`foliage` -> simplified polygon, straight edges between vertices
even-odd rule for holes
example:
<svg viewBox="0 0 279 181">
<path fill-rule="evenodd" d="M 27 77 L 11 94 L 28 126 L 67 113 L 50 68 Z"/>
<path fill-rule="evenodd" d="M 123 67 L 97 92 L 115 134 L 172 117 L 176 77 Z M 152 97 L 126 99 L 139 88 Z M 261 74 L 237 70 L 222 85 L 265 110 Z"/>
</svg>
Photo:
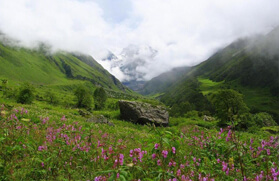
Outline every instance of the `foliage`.
<svg viewBox="0 0 279 181">
<path fill-rule="evenodd" d="M 92 97 L 89 92 L 89 91 L 86 87 L 82 86 L 79 86 L 75 91 L 74 93 L 77 99 L 77 104 L 76 104 L 78 108 L 91 108 L 92 101 Z"/>
<path fill-rule="evenodd" d="M 239 115 L 246 113 L 249 109 L 248 108 L 244 102 L 241 94 L 233 90 L 229 89 L 225 90 L 222 90 L 215 94 L 212 98 L 213 106 L 214 104 L 217 115 L 221 120 L 222 123 L 227 122 L 229 121 L 233 123 Z"/>
<path fill-rule="evenodd" d="M 46 98 L 48 103 L 50 104 L 57 105 L 59 102 L 59 100 L 56 94 L 52 91 L 47 91 L 45 95 Z"/>
<path fill-rule="evenodd" d="M 31 104 L 33 102 L 34 98 L 34 91 L 35 91 L 33 86 L 32 85 L 28 83 L 24 83 L 19 89 L 18 97 L 17 98 L 17 102 L 23 104 Z"/>
<path fill-rule="evenodd" d="M 261 113 L 256 113 L 253 118 L 256 124 L 261 127 L 272 126 L 276 126 L 277 124 L 273 119 L 271 115 L 267 113 L 263 112 L 259 112 Z"/>
<path fill-rule="evenodd" d="M 279 176 L 278 166 L 279 162 L 277 143 L 279 138 L 266 135 L 255 135 L 236 132 L 229 127 L 219 130 L 208 130 L 192 125 L 184 126 L 179 129 L 173 128 L 158 128 L 134 125 L 130 123 L 114 120 L 115 127 L 98 124 L 91 124 L 77 119 L 69 114 L 65 116 L 62 112 L 53 112 L 48 116 L 45 111 L 35 112 L 22 108 L 15 108 L 7 114 L 2 113 L 8 111 L 3 104 L 0 108 L 1 115 L 0 134 L 0 180 L 129 180 L 133 181 L 138 180 L 179 180 L 183 181 L 190 180 L 274 180 Z"/>
<path fill-rule="evenodd" d="M 9 82 L 14 81 L 20 82 L 25 81 L 31 82 L 34 84 L 45 85 L 60 86 L 62 87 L 75 84 L 79 81 L 86 82 L 90 82 L 91 85 L 100 85 L 106 88 L 125 93 L 134 94 L 121 84 L 119 80 L 118 80 L 107 71 L 95 60 L 91 56 L 78 53 L 78 56 L 72 53 L 66 52 L 58 52 L 51 55 L 48 51 L 41 51 L 40 46 L 38 50 L 19 47 L 14 47 L 10 45 L 4 45 L 0 40 L 0 50 L 1 54 L 0 59 L 0 65 L 1 69 L 0 74 L 0 79 L 9 79 Z M 9 39 L 7 36 L 5 39 Z"/>
<path fill-rule="evenodd" d="M 107 95 L 104 89 L 102 88 L 104 87 L 98 87 L 94 92 L 94 97 L 95 109 L 99 110 L 104 108 L 105 106 L 106 101 L 107 99 Z"/>
<path fill-rule="evenodd" d="M 176 117 L 180 117 L 182 116 L 189 111 L 190 111 L 194 108 L 192 108 L 193 106 L 187 101 L 188 102 L 183 102 L 179 104 L 174 104 L 171 109 L 170 112 L 170 116 Z"/>
<path fill-rule="evenodd" d="M 8 80 L 7 79 L 3 79 L 2 80 L 1 79 L 2 85 L 1 89 L 4 90 L 8 87 L 7 86 Z"/>
<path fill-rule="evenodd" d="M 180 104 L 187 102 L 189 102 L 192 110 L 203 111 L 207 111 L 214 112 L 213 107 L 206 97 L 202 94 L 200 89 L 199 88 L 200 84 L 196 78 L 190 78 L 185 81 L 186 82 L 181 83 L 181 85 L 177 86 L 173 89 L 171 89 L 162 96 L 161 101 L 168 105 L 173 106 L 176 104 L 175 109 L 177 110 Z M 177 112 L 179 116 L 181 111 L 175 111 L 174 112 L 174 116 Z"/>
</svg>

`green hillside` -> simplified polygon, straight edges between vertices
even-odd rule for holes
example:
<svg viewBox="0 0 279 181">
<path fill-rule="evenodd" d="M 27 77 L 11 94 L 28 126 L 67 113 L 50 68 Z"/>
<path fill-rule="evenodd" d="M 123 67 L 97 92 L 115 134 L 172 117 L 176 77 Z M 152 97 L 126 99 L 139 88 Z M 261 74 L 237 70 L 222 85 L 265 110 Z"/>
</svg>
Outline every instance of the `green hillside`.
<svg viewBox="0 0 279 181">
<path fill-rule="evenodd" d="M 0 74 L 0 78 L 14 81 L 19 82 L 30 82 L 34 84 L 41 85 L 47 85 L 51 86 L 56 85 L 68 85 L 75 84 L 75 80 L 83 80 L 91 82 L 94 86 L 98 85 L 111 90 L 125 92 L 130 92 L 130 90 L 121 84 L 122 83 L 107 71 L 90 56 L 77 53 L 60 52 L 53 54 L 47 53 L 46 51 L 38 50 L 33 50 L 20 47 L 12 46 L 6 44 L 0 41 L 0 65 L 1 69 Z"/>
<path fill-rule="evenodd" d="M 208 95 L 215 93 L 219 90 L 224 89 L 233 89 L 244 95 L 244 100 L 245 102 L 253 113 L 260 112 L 267 112 L 273 115 L 276 120 L 279 120 L 279 28 L 277 28 L 265 36 L 260 36 L 238 40 L 221 50 L 217 52 L 208 59 L 200 64 L 194 67 L 183 75 L 180 79 L 164 90 L 164 95 L 161 96 L 161 101 L 170 106 L 177 104 L 179 105 L 184 102 L 189 102 L 196 109 L 210 111 L 212 106 L 206 103 L 205 99 L 209 100 Z M 157 93 L 162 93 L 162 91 L 158 91 Z"/>
<path fill-rule="evenodd" d="M 163 73 L 156 77 L 145 83 L 143 87 L 139 92 L 140 93 L 144 95 L 147 95 L 159 93 L 163 93 L 165 89 L 166 89 L 172 85 L 175 81 L 181 78 L 184 74 L 190 70 L 190 67 L 177 67 L 179 68 L 175 68 L 168 72 Z"/>
</svg>

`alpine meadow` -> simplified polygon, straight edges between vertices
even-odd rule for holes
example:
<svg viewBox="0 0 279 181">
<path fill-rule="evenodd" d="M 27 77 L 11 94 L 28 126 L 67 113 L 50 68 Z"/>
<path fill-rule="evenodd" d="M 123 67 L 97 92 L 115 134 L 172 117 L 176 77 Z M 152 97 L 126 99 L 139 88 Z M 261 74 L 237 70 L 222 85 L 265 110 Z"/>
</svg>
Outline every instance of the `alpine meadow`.
<svg viewBox="0 0 279 181">
<path fill-rule="evenodd" d="M 102 181 L 258 181 L 279 181 L 279 26 L 278 1 L 274 0 L 240 1 L 198 0 L 194 2 L 190 0 L 143 1 L 131 0 L 104 1 L 94 0 L 73 0 L 49 1 L 21 0 L 9 1 L 0 0 L 0 181 L 30 180 L 54 181 L 67 180 Z"/>
</svg>

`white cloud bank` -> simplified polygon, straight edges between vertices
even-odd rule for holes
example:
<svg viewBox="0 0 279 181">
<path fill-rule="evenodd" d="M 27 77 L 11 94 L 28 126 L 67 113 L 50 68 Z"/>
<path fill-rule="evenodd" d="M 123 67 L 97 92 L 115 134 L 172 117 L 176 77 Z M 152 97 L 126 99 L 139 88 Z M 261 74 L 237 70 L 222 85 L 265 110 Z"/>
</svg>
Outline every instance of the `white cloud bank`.
<svg viewBox="0 0 279 181">
<path fill-rule="evenodd" d="M 257 33 L 266 33 L 279 24 L 279 0 L 110 0 L 0 0 L 0 30 L 10 36 L 20 40 L 26 45 L 30 46 L 39 41 L 45 41 L 52 45 L 56 49 L 62 49 L 72 51 L 80 51 L 84 53 L 88 53 L 98 60 L 101 60 L 108 49 L 117 55 L 121 53 L 124 48 L 130 45 L 147 45 L 158 51 L 157 55 L 152 61 L 148 61 L 145 65 L 136 69 L 145 74 L 145 78 L 149 79 L 165 71 L 177 66 L 188 65 L 194 65 L 204 60 L 217 49 L 240 37 L 246 36 Z M 121 80 L 125 80 L 125 75 L 121 72 L 119 68 L 114 68 L 112 72 Z M 106 62 L 105 68 L 109 68 Z"/>
</svg>

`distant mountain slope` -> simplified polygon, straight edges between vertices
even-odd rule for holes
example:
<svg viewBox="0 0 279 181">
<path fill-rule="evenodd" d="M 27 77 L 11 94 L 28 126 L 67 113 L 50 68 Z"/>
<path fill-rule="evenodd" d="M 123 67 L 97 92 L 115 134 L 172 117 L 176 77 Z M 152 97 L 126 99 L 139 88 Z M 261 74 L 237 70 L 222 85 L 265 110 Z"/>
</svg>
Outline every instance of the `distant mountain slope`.
<svg viewBox="0 0 279 181">
<path fill-rule="evenodd" d="M 213 81 L 221 83 L 218 89 L 227 88 L 235 89 L 243 94 L 246 101 L 251 110 L 258 112 L 263 111 L 268 112 L 274 115 L 275 119 L 279 120 L 279 29 L 278 27 L 265 36 L 260 36 L 238 40 L 216 53 L 207 60 L 196 66 L 184 74 L 182 78 L 174 83 L 163 91 L 164 95 L 161 96 L 161 100 L 165 103 L 171 106 L 183 102 L 187 101 L 191 102 L 192 97 L 194 96 L 193 92 L 202 93 L 207 92 L 207 94 L 213 91 L 216 91 L 216 87 L 212 90 L 208 89 L 204 89 L 205 85 L 201 86 L 203 82 Z M 192 100 L 193 105 L 197 103 Z M 161 93 L 160 89 L 157 93 Z"/>
<path fill-rule="evenodd" d="M 220 51 L 215 54 L 206 61 L 199 65 L 197 67 L 194 75 L 199 75 L 206 76 L 215 81 L 219 81 L 226 80 L 226 81 L 239 80 L 240 84 L 244 86 L 261 87 L 269 87 L 270 89 L 274 89 L 278 88 L 279 80 L 279 28 L 277 28 L 265 36 L 259 36 L 254 38 L 248 39 L 239 40 L 233 43 L 227 47 Z M 274 95 L 277 94 L 276 91 L 272 91 Z"/>
<path fill-rule="evenodd" d="M 122 84 L 126 86 L 136 92 L 139 92 L 143 87 L 145 83 L 145 81 L 142 81 L 133 80 L 129 81 L 122 81 Z"/>
<path fill-rule="evenodd" d="M 0 77 L 10 79 L 17 81 L 26 81 L 31 82 L 37 84 L 45 85 L 56 84 L 63 84 L 72 80 L 85 80 L 89 81 L 95 85 L 99 85 L 109 89 L 120 91 L 127 91 L 128 89 L 117 79 L 107 71 L 97 62 L 90 56 L 77 53 L 60 52 L 53 54 L 47 53 L 47 51 L 42 48 L 37 50 L 33 50 L 21 47 L 12 46 L 2 39 L 2 43 L 0 39 Z"/>
<path fill-rule="evenodd" d="M 139 92 L 140 93 L 144 95 L 154 94 L 158 93 L 162 93 L 167 89 L 176 81 L 180 79 L 183 75 L 189 71 L 190 71 L 190 67 L 177 67 L 168 72 L 163 73 L 156 77 L 145 83 L 143 87 Z"/>
</svg>

